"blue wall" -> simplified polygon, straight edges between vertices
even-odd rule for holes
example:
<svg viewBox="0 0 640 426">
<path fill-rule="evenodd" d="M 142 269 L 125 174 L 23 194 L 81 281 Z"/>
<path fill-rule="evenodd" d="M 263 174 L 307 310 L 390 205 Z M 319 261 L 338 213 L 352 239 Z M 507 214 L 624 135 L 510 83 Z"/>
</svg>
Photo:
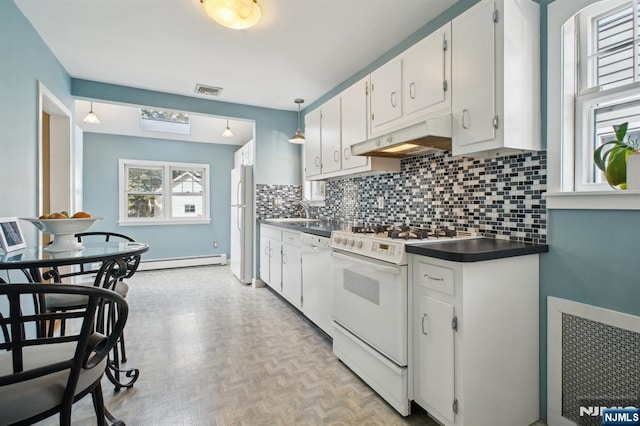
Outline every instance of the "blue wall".
<svg viewBox="0 0 640 426">
<path fill-rule="evenodd" d="M 0 1 L 0 181 L 5 183 L 0 186 L 0 217 L 9 216 L 33 216 L 37 214 L 38 161 L 37 156 L 38 145 L 37 134 L 37 83 L 39 79 L 68 109 L 73 110 L 73 102 L 70 92 L 71 81 L 67 73 L 13 1 Z M 22 228 L 28 241 L 35 243 L 37 234 L 34 227 L 23 222 Z"/>
<path fill-rule="evenodd" d="M 107 218 L 96 223 L 91 230 L 114 230 L 131 236 L 150 245 L 150 251 L 143 257 L 147 259 L 160 259 L 207 255 L 224 253 L 229 254 L 230 192 L 230 172 L 233 166 L 233 156 L 236 146 L 177 141 L 91 133 L 84 133 L 84 209 L 97 216 L 103 216 Z M 156 225 L 119 227 L 118 222 L 119 207 L 118 192 L 118 159 L 203 163 L 209 163 L 210 170 L 211 223 L 194 225 Z M 219 242 L 219 247 L 214 250 L 213 245 L 214 240 Z"/>
</svg>

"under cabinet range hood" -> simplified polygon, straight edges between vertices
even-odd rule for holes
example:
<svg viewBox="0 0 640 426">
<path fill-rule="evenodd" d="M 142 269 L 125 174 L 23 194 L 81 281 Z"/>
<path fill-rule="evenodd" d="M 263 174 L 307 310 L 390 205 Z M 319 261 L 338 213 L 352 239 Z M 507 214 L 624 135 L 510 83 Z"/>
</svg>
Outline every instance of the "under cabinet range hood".
<svg viewBox="0 0 640 426">
<path fill-rule="evenodd" d="M 451 150 L 451 132 L 452 118 L 451 114 L 441 116 L 425 120 L 418 123 L 396 131 L 352 145 L 351 150 L 352 155 L 387 157 L 396 158 L 403 158 L 422 154 L 434 149 L 447 150 Z"/>
</svg>

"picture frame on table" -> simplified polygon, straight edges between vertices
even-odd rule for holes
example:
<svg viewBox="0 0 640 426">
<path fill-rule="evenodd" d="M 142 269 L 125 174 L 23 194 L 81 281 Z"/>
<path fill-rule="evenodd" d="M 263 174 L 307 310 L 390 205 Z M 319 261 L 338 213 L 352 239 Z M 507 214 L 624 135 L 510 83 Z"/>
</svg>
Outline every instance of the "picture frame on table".
<svg viewBox="0 0 640 426">
<path fill-rule="evenodd" d="M 5 253 L 21 249 L 26 247 L 26 245 L 22 231 L 17 217 L 5 217 L 0 219 L 0 246 Z"/>
</svg>

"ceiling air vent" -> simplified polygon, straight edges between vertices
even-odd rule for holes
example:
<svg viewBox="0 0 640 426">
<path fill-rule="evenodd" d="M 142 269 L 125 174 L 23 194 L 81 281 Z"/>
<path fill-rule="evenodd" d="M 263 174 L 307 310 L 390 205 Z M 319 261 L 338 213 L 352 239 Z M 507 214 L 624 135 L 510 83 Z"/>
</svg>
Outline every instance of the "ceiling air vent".
<svg viewBox="0 0 640 426">
<path fill-rule="evenodd" d="M 223 88 L 218 87 L 206 86 L 201 84 L 197 84 L 194 92 L 200 95 L 213 96 L 219 96 L 223 89 Z"/>
</svg>

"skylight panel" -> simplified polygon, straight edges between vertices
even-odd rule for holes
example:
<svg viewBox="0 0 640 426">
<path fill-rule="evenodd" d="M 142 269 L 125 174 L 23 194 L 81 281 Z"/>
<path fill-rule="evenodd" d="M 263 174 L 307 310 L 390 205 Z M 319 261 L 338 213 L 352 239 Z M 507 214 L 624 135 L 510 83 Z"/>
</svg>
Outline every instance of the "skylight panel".
<svg viewBox="0 0 640 426">
<path fill-rule="evenodd" d="M 141 127 L 143 131 L 148 131 L 181 134 L 190 134 L 190 114 L 184 112 L 165 110 L 146 108 L 140 108 Z"/>
</svg>

